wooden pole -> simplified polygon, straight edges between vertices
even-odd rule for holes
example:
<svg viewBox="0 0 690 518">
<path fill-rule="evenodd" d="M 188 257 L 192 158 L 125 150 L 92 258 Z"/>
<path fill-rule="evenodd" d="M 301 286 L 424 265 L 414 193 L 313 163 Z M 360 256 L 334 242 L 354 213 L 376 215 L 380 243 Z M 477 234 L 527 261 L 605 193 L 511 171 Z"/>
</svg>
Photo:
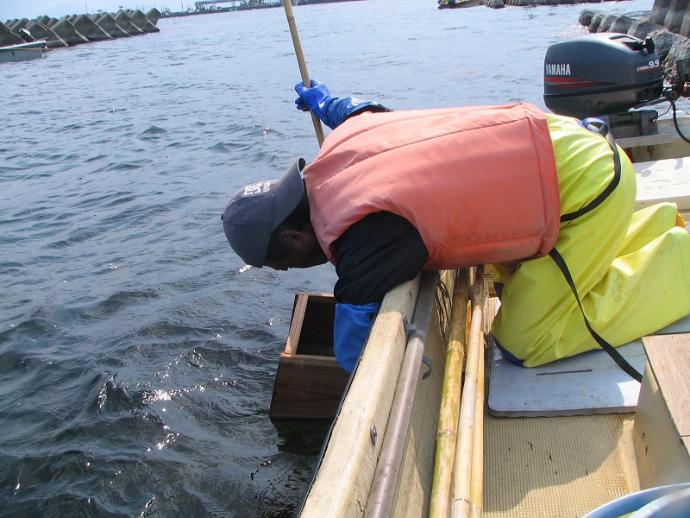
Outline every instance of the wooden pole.
<svg viewBox="0 0 690 518">
<path fill-rule="evenodd" d="M 469 295 L 468 271 L 465 269 L 459 272 L 458 280 L 455 286 L 452 308 L 451 325 L 447 349 L 438 426 L 436 438 L 436 450 L 429 515 L 430 518 L 447 518 L 450 506 L 450 495 L 454 458 L 457 439 L 458 418 L 460 405 L 462 372 L 465 353 L 466 340 L 467 306 Z"/>
<path fill-rule="evenodd" d="M 484 283 L 483 272 L 483 267 L 479 266 L 475 271 L 471 297 L 472 303 L 472 312 L 465 377 L 460 410 L 458 443 L 455 454 L 451 511 L 452 518 L 467 518 L 471 511 L 470 496 L 471 490 L 474 431 L 476 411 L 478 372 L 483 336 Z"/>
<path fill-rule="evenodd" d="M 484 413 L 485 369 L 485 354 L 486 350 L 484 341 L 482 337 L 479 349 L 477 376 L 473 442 L 472 445 L 472 468 L 470 494 L 471 518 L 481 518 L 483 509 L 483 472 L 484 448 L 483 433 L 484 429 L 483 424 Z"/>
<path fill-rule="evenodd" d="M 301 45 L 296 25 L 292 8 L 291 0 L 283 0 L 283 4 L 287 19 L 299 68 L 302 80 L 305 86 L 309 87 L 311 83 L 305 59 Z M 319 146 L 323 144 L 324 134 L 320 119 L 312 112 L 310 112 Z"/>
</svg>

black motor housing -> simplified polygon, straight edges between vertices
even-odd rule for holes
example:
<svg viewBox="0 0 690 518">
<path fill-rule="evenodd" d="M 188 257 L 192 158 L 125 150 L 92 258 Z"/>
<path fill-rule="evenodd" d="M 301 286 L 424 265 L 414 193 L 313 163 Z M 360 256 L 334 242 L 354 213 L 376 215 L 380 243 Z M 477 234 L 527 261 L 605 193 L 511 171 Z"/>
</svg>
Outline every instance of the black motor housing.
<svg viewBox="0 0 690 518">
<path fill-rule="evenodd" d="M 584 36 L 552 45 L 547 51 L 544 62 L 544 103 L 554 113 L 582 118 L 624 111 L 643 103 L 661 98 L 663 86 L 662 66 L 659 57 L 650 38 L 644 41 L 626 34 L 610 33 L 599 33 Z"/>
</svg>

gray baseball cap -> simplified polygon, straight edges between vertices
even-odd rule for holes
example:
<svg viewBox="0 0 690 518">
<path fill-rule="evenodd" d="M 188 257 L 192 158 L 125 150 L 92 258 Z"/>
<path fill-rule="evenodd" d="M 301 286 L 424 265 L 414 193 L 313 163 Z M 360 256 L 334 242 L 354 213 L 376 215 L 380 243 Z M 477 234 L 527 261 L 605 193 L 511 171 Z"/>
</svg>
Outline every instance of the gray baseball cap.
<svg viewBox="0 0 690 518">
<path fill-rule="evenodd" d="M 247 185 L 230 199 L 221 217 L 226 237 L 232 248 L 247 264 L 258 267 L 263 267 L 272 231 L 282 223 L 298 205 L 304 194 L 304 183 L 300 173 L 306 162 L 300 158 L 278 179 L 263 181 Z"/>
</svg>

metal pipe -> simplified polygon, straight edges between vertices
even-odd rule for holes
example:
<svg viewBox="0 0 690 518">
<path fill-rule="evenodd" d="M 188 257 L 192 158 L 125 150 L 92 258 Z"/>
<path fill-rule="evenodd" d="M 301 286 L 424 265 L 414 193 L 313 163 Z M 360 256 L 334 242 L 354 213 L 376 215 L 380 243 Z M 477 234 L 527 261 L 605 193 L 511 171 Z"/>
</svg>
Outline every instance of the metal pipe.
<svg viewBox="0 0 690 518">
<path fill-rule="evenodd" d="M 426 333 L 430 325 L 438 276 L 429 272 L 423 275 L 422 282 L 413 320 L 413 330 L 408 340 L 383 443 L 365 513 L 365 518 L 388 518 L 394 510 L 396 492 L 412 414 L 412 410 L 418 384 L 425 345 Z"/>
<path fill-rule="evenodd" d="M 391 515 L 395 501 L 395 495 L 402 461 L 402 457 L 407 439 L 411 415 L 415 397 L 424 350 L 424 337 L 419 333 L 415 332 L 408 341 L 398 386 L 391 411 L 384 443 L 382 447 L 380 459 L 377 465 L 374 481 L 369 497 L 365 514 L 365 518 L 386 518 Z"/>
</svg>

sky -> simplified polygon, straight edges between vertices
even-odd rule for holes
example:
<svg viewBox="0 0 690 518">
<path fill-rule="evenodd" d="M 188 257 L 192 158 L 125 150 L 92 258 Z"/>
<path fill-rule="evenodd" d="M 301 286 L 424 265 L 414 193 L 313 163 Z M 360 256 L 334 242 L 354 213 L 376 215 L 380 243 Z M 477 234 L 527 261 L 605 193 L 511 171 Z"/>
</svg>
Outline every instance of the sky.
<svg viewBox="0 0 690 518">
<path fill-rule="evenodd" d="M 160 10 L 166 7 L 176 11 L 194 7 L 194 0 L 0 0 L 0 21 L 16 18 L 33 18 L 44 15 L 58 18 L 67 14 L 79 14 L 95 12 L 99 10 L 114 12 L 121 6 L 126 9 L 140 9 L 145 12 L 154 6 Z"/>
</svg>

